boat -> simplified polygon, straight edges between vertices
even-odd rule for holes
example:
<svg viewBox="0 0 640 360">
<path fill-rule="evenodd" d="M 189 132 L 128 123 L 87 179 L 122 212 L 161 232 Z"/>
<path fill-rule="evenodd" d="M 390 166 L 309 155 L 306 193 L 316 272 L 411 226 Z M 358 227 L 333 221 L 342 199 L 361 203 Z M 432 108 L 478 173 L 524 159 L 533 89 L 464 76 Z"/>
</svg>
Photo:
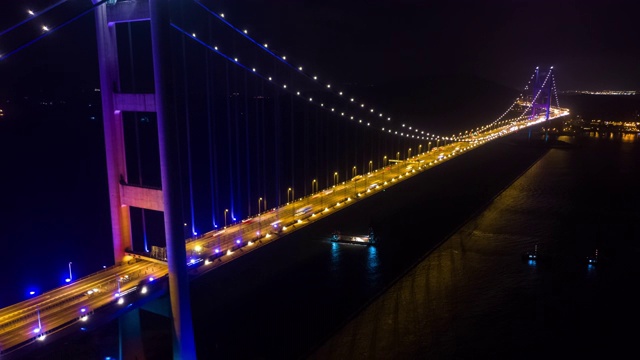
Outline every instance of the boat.
<svg viewBox="0 0 640 360">
<path fill-rule="evenodd" d="M 337 230 L 332 233 L 331 238 L 331 242 L 342 243 L 361 245 L 372 245 L 376 243 L 376 239 L 374 235 L 371 229 L 368 235 L 355 235 L 343 234 Z"/>
<path fill-rule="evenodd" d="M 536 244 L 533 251 L 528 251 L 522 254 L 522 256 L 523 260 L 532 262 L 536 262 L 540 260 L 540 255 L 538 251 L 538 245 Z"/>
<path fill-rule="evenodd" d="M 588 256 L 586 259 L 588 265 L 597 265 L 598 263 L 598 249 L 596 249 L 594 255 L 592 256 Z"/>
</svg>

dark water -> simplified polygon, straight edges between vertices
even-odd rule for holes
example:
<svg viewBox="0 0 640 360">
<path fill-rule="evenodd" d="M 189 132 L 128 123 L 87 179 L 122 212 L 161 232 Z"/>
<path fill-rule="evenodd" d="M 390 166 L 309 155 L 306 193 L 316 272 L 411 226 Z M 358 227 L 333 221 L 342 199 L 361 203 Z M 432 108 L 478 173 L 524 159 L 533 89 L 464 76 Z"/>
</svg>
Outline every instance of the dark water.
<svg viewBox="0 0 640 360">
<path fill-rule="evenodd" d="M 640 178 L 640 140 L 636 134 L 601 138 L 592 133 L 590 138 L 562 138 L 576 146 L 570 149 L 553 149 L 517 181 L 497 197 L 485 211 L 468 223 L 319 349 L 311 359 L 378 359 L 469 359 L 560 358 L 622 358 L 634 351 L 635 325 L 640 318 L 639 297 L 633 288 L 637 281 L 637 260 L 640 253 L 640 196 L 635 189 Z M 544 258 L 536 264 L 522 261 L 519 255 L 533 249 L 537 243 Z M 584 259 L 596 250 L 601 260 L 597 267 L 587 266 Z"/>
</svg>

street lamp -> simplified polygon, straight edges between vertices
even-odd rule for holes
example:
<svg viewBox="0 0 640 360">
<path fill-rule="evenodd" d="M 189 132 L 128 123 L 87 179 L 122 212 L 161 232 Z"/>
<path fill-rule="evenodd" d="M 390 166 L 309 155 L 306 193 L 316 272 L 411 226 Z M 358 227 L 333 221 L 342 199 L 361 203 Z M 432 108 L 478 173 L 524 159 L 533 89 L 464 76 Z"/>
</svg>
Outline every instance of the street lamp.
<svg viewBox="0 0 640 360">
<path fill-rule="evenodd" d="M 119 275 L 116 275 L 116 279 L 117 289 L 118 290 L 117 293 L 118 297 L 120 297 L 121 289 L 121 284 L 120 286 L 121 278 Z"/>
<path fill-rule="evenodd" d="M 418 154 L 421 154 L 421 151 L 422 145 L 419 145 L 419 149 Z"/>
<path fill-rule="evenodd" d="M 42 331 L 42 327 L 40 313 L 39 306 L 37 309 L 38 327 L 32 331 L 35 333 L 40 333 Z"/>
<path fill-rule="evenodd" d="M 317 193 L 317 187 L 318 185 L 316 179 L 313 179 L 312 183 L 312 187 L 311 192 L 313 195 L 316 191 Z"/>
<path fill-rule="evenodd" d="M 428 142 L 428 148 L 427 152 L 431 151 L 430 150 L 431 142 Z"/>
<path fill-rule="evenodd" d="M 387 167 L 386 166 L 388 163 L 386 154 L 383 158 L 383 167 Z"/>
<path fill-rule="evenodd" d="M 291 197 L 292 211 L 292 216 L 295 216 L 295 207 L 293 204 L 295 197 L 293 188 L 289 187 L 291 188 L 288 188 L 287 196 L 287 200 L 289 204 L 289 192 L 291 193 Z"/>
<path fill-rule="evenodd" d="M 258 209 L 259 225 L 258 234 L 260 237 L 261 227 L 261 215 L 260 206 L 263 199 L 261 196 L 258 201 Z"/>
<path fill-rule="evenodd" d="M 68 263 L 69 269 L 69 278 L 66 279 L 66 282 L 71 282 L 72 280 L 72 273 L 71 268 L 72 262 L 70 262 Z"/>
<path fill-rule="evenodd" d="M 373 172 L 372 171 L 372 160 L 370 160 L 369 163 L 369 173 Z"/>
<path fill-rule="evenodd" d="M 409 148 L 408 151 L 408 160 L 411 156 L 411 150 L 413 149 Z"/>
<path fill-rule="evenodd" d="M 334 172 L 334 187 L 335 187 L 338 181 L 338 172 Z"/>
<path fill-rule="evenodd" d="M 226 229 L 227 225 L 227 214 L 229 210 L 227 209 L 225 209 L 224 214 L 224 220 L 225 226 L 224 226 Z"/>
<path fill-rule="evenodd" d="M 352 180 L 354 183 L 354 193 L 357 194 L 357 179 L 355 179 L 355 178 L 357 174 L 357 169 L 355 165 L 352 170 Z M 345 187 L 346 189 L 346 186 Z"/>
<path fill-rule="evenodd" d="M 399 158 L 400 152 L 397 152 L 397 162 L 396 164 L 398 172 L 398 178 L 400 175 L 400 165 Z"/>
</svg>

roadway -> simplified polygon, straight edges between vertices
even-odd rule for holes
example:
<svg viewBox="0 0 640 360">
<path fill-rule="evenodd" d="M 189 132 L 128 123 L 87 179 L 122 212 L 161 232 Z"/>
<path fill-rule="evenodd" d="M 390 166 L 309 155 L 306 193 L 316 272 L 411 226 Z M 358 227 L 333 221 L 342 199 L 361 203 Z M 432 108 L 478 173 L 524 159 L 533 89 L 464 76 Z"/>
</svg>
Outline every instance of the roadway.
<svg viewBox="0 0 640 360">
<path fill-rule="evenodd" d="M 510 124 L 484 131 L 472 140 L 453 142 L 384 167 L 336 184 L 330 188 L 315 192 L 305 197 L 294 199 L 293 193 L 288 204 L 270 209 L 255 216 L 219 230 L 209 232 L 186 242 L 187 260 L 191 277 L 199 276 L 258 248 L 373 194 L 494 139 L 533 124 L 532 122 L 522 121 L 516 124 Z M 113 266 L 19 303 L 0 309 L 0 355 L 37 341 L 45 341 L 47 336 L 79 321 L 90 321 L 92 314 L 110 304 L 124 304 L 128 294 L 145 295 L 145 283 L 168 275 L 168 269 L 165 262 L 136 254 L 129 254 L 120 265 Z M 567 115 L 566 111 L 554 110 L 552 118 Z"/>
<path fill-rule="evenodd" d="M 161 263 L 142 259 L 135 259 L 121 265 L 113 266 L 19 303 L 0 309 L 0 349 L 4 354 L 8 349 L 38 341 L 44 341 L 46 336 L 62 329 L 67 325 L 77 321 L 88 321 L 93 313 L 98 309 L 113 302 L 123 301 L 131 291 L 142 291 L 142 283 L 154 279 L 158 279 L 168 274 L 167 266 Z"/>
</svg>

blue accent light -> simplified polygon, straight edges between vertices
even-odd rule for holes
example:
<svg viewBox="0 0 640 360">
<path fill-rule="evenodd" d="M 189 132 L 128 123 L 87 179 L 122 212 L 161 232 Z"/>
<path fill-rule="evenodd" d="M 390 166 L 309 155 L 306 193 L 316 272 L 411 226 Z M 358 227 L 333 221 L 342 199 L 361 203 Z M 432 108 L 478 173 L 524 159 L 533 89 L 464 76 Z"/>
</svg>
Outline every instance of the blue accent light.
<svg viewBox="0 0 640 360">
<path fill-rule="evenodd" d="M 219 247 L 218 249 L 217 247 L 215 250 L 215 253 L 219 253 L 220 251 Z"/>
<path fill-rule="evenodd" d="M 241 240 L 240 239 L 236 239 L 236 244 L 240 244 Z"/>
</svg>

